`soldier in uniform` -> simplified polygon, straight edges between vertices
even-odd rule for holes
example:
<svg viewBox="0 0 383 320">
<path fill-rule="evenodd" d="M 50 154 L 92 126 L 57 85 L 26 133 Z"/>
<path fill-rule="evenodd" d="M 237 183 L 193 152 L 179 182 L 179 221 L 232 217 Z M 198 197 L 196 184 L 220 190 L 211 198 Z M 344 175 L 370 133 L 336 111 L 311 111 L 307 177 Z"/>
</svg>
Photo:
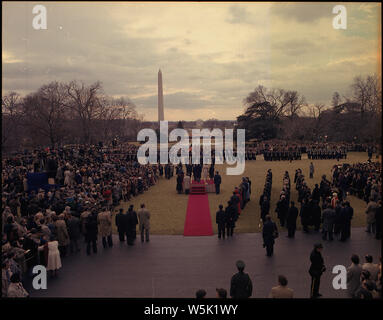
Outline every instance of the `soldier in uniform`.
<svg viewBox="0 0 383 320">
<path fill-rule="evenodd" d="M 311 265 L 309 271 L 309 273 L 311 277 L 311 284 L 310 297 L 313 298 L 318 298 L 323 295 L 319 294 L 320 283 L 320 279 L 323 273 L 325 272 L 326 268 L 324 264 L 324 260 L 322 256 L 321 252 L 323 248 L 322 244 L 319 243 L 314 245 L 314 248 L 310 256 Z"/>
</svg>

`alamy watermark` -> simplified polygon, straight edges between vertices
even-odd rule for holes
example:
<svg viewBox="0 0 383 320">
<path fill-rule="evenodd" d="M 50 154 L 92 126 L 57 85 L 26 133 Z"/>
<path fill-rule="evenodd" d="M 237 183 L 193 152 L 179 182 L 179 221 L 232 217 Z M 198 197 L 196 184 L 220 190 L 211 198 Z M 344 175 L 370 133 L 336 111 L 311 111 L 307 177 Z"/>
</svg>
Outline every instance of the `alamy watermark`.
<svg viewBox="0 0 383 320">
<path fill-rule="evenodd" d="M 43 5 L 35 5 L 32 10 L 32 14 L 34 14 L 35 15 L 32 21 L 32 27 L 36 30 L 46 30 L 47 28 L 47 10 L 45 6 Z"/>
<path fill-rule="evenodd" d="M 333 14 L 337 14 L 333 19 L 332 24 L 334 29 L 347 29 L 347 11 L 345 6 L 343 5 L 337 5 L 333 7 L 332 12 Z"/>
<path fill-rule="evenodd" d="M 47 271 L 45 266 L 41 265 L 37 265 L 33 267 L 32 273 L 37 275 L 33 277 L 32 286 L 35 290 L 39 290 L 42 289 L 46 290 L 47 288 Z"/>
<path fill-rule="evenodd" d="M 161 164 L 166 164 L 170 162 L 175 165 L 180 163 L 185 164 L 190 164 L 190 150 L 191 152 L 191 164 L 197 164 L 201 163 L 201 138 L 202 140 L 202 159 L 204 164 L 208 164 L 212 163 L 211 155 L 212 147 L 212 138 L 214 137 L 215 146 L 214 151 L 216 164 L 223 164 L 225 160 L 228 165 L 237 165 L 234 167 L 226 167 L 226 175 L 241 175 L 245 169 L 245 129 L 236 129 L 236 154 L 233 149 L 234 145 L 234 129 L 225 129 L 225 133 L 220 129 L 216 128 L 210 131 L 209 129 L 192 129 L 191 144 L 189 134 L 185 129 L 173 129 L 169 135 L 168 128 L 168 121 L 160 121 L 160 136 L 159 159 Z M 139 147 L 137 154 L 138 162 L 143 165 L 149 164 L 157 164 L 158 160 L 158 154 L 157 145 L 158 139 L 155 130 L 147 128 L 138 131 L 137 140 L 141 142 L 147 141 Z M 169 142 L 177 142 L 172 146 L 169 151 Z M 145 156 L 148 151 L 149 155 Z"/>
</svg>

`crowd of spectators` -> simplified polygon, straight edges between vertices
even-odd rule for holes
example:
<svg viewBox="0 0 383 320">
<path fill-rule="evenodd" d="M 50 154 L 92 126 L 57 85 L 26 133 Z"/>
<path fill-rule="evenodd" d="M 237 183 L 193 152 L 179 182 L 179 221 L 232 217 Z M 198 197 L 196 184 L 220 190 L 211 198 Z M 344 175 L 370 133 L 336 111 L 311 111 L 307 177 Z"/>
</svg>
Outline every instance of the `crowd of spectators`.
<svg viewBox="0 0 383 320">
<path fill-rule="evenodd" d="M 93 240 L 101 231 L 104 246 L 111 245 L 111 217 L 115 207 L 146 191 L 156 183 L 159 174 L 157 165 L 140 165 L 136 159 L 137 146 L 128 144 L 117 146 L 92 146 L 72 145 L 53 150 L 48 148 L 21 153 L 2 159 L 2 249 L 3 267 L 13 271 L 3 275 L 10 286 L 12 282 L 10 273 L 17 274 L 22 284 L 31 266 L 38 264 L 44 265 L 52 272 L 52 276 L 57 276 L 57 270 L 61 268 L 61 259 L 70 252 L 74 254 L 79 251 L 81 236 L 88 244 L 88 254 L 92 243 L 95 250 Z M 46 182 L 37 187 L 31 183 L 33 175 L 45 175 Z"/>
</svg>

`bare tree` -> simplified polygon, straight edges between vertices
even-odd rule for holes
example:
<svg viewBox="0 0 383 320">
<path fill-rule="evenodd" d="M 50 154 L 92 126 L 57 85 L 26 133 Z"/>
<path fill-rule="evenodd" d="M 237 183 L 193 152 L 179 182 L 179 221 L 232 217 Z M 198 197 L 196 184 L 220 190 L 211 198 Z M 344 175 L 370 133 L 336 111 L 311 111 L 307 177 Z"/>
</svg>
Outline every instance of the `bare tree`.
<svg viewBox="0 0 383 320">
<path fill-rule="evenodd" d="M 18 93 L 14 92 L 10 92 L 9 94 L 2 97 L 2 148 L 7 145 L 8 142 L 18 134 L 18 130 L 22 124 L 23 115 L 22 117 L 22 98 Z"/>
<path fill-rule="evenodd" d="M 61 140 L 64 134 L 64 123 L 66 120 L 65 114 L 66 109 L 65 102 L 66 96 L 65 87 L 57 82 L 53 82 L 43 86 L 35 93 L 33 93 L 25 97 L 23 104 L 23 110 L 26 120 L 26 125 L 34 132 L 38 133 L 42 136 L 48 138 L 51 145 L 53 146 Z"/>
<path fill-rule="evenodd" d="M 283 89 L 268 89 L 261 85 L 259 85 L 255 90 L 248 95 L 244 102 L 246 107 L 249 107 L 253 105 L 268 105 L 268 114 L 272 116 L 276 120 L 284 116 L 291 118 L 298 116 L 300 111 L 302 107 L 306 105 L 305 98 L 296 91 L 286 91 Z"/>
<path fill-rule="evenodd" d="M 100 119 L 103 111 L 102 99 L 103 93 L 101 82 L 96 82 L 87 87 L 84 83 L 80 83 L 73 81 L 66 85 L 67 97 L 66 106 L 72 110 L 73 116 L 77 118 L 80 122 L 83 135 L 83 143 L 90 143 L 92 139 L 92 130 L 95 123 L 95 120 Z"/>
<path fill-rule="evenodd" d="M 382 108 L 381 101 L 381 78 L 376 75 L 370 75 L 365 78 L 359 76 L 355 77 L 352 86 L 351 84 L 352 93 L 352 97 L 354 101 L 360 104 L 360 111 L 362 118 L 366 112 L 380 113 Z"/>
<path fill-rule="evenodd" d="M 100 117 L 102 121 L 102 126 L 104 134 L 104 139 L 113 138 L 117 136 L 121 138 L 125 138 L 130 135 L 135 135 L 135 132 L 137 125 L 136 121 L 140 122 L 142 117 L 137 113 L 135 104 L 129 99 L 124 97 L 121 97 L 117 99 L 109 97 L 101 100 L 100 99 L 102 107 Z"/>
</svg>

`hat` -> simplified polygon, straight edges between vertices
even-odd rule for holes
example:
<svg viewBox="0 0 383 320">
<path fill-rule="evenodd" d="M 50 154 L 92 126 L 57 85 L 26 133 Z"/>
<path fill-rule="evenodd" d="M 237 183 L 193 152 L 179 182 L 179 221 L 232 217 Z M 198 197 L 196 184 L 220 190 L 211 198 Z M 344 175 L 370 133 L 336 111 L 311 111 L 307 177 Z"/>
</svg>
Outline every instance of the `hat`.
<svg viewBox="0 0 383 320">
<path fill-rule="evenodd" d="M 321 243 L 318 243 L 314 244 L 314 246 L 315 249 L 322 248 L 323 248 L 323 245 Z"/>
<path fill-rule="evenodd" d="M 244 269 L 245 268 L 245 264 L 242 260 L 238 260 L 236 263 L 237 268 L 240 269 Z"/>
</svg>

